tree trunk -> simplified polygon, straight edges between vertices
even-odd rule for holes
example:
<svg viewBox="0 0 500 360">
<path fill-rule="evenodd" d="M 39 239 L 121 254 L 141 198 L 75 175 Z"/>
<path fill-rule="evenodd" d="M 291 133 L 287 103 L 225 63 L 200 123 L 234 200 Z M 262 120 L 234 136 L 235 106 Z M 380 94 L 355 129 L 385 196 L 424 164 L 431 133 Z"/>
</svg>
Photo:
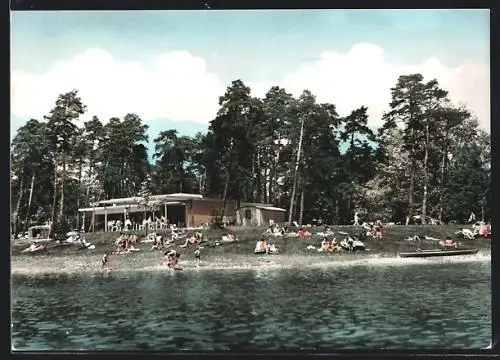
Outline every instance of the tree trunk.
<svg viewBox="0 0 500 360">
<path fill-rule="evenodd" d="M 179 176 L 180 178 L 179 183 L 179 187 L 180 193 L 183 193 L 184 187 L 183 188 L 184 178 L 184 174 L 183 165 L 182 162 L 179 168 Z"/>
<path fill-rule="evenodd" d="M 57 174 L 58 176 L 57 169 L 58 164 L 57 159 L 57 155 L 55 155 L 54 166 L 54 180 L 53 197 L 52 210 L 51 219 L 50 236 L 52 236 L 53 235 L 56 213 L 58 189 L 57 182 Z"/>
<path fill-rule="evenodd" d="M 264 178 L 262 190 L 263 194 L 263 201 L 264 203 L 268 203 L 269 198 L 268 189 L 268 169 L 266 168 L 264 168 L 263 173 L 263 180 Z"/>
<path fill-rule="evenodd" d="M 415 161 L 412 156 L 410 167 L 410 174 L 409 195 L 409 208 L 408 217 L 411 221 L 412 215 L 413 217 L 414 206 L 414 202 L 413 197 L 414 193 L 415 173 L 414 175 L 415 165 Z"/>
<path fill-rule="evenodd" d="M 32 176 L 30 189 L 30 193 L 29 197 L 27 210 L 26 213 L 26 218 L 25 225 L 26 231 L 29 227 L 29 222 L 30 212 L 33 194 L 34 189 L 35 173 L 33 173 Z"/>
<path fill-rule="evenodd" d="M 297 183 L 298 167 L 299 169 L 300 158 L 302 143 L 304 128 L 304 119 L 302 119 L 301 122 L 300 134 L 296 160 L 295 167 L 294 177 L 293 181 L 291 198 L 289 210 L 289 214 L 288 225 L 290 226 L 292 222 L 292 218 L 294 209 L 294 202 L 296 191 Z"/>
<path fill-rule="evenodd" d="M 268 192 L 268 200 L 269 202 L 274 204 L 275 203 L 274 198 L 274 191 L 273 186 L 274 182 L 273 171 L 268 168 L 266 170 L 268 174 L 269 180 L 269 182 L 267 186 Z"/>
<path fill-rule="evenodd" d="M 226 205 L 227 201 L 227 196 L 229 185 L 230 176 L 230 172 L 228 168 L 226 171 L 226 176 L 224 189 L 223 196 L 223 207 L 221 217 L 224 218 Z"/>
<path fill-rule="evenodd" d="M 428 172 L 428 166 L 429 144 L 429 121 L 427 118 L 426 127 L 426 139 L 425 143 L 424 166 L 424 182 L 423 189 L 422 212 L 422 220 L 421 220 L 424 225 L 427 223 L 427 208 L 428 186 L 429 179 Z"/>
<path fill-rule="evenodd" d="M 20 178 L 20 186 L 18 198 L 16 206 L 15 217 L 13 223 L 14 223 L 14 227 L 13 232 L 14 230 L 14 235 L 17 235 L 17 233 L 19 225 L 18 221 L 21 202 L 24 194 L 24 172 L 22 172 Z"/>
<path fill-rule="evenodd" d="M 301 184 L 301 189 L 300 206 L 299 221 L 299 225 L 303 226 L 302 225 L 303 220 L 304 204 L 304 183 L 302 179 Z"/>
<path fill-rule="evenodd" d="M 348 195 L 347 202 L 347 210 L 346 212 L 350 219 L 351 215 L 352 199 L 352 188 L 351 188 Z"/>
<path fill-rule="evenodd" d="M 256 200 L 256 189 L 255 182 L 256 184 L 255 162 L 255 158 L 256 154 L 254 153 L 252 156 L 252 165 L 251 182 L 252 200 L 254 203 Z"/>
<path fill-rule="evenodd" d="M 60 220 L 63 216 L 64 208 L 65 185 L 66 173 L 66 154 L 63 153 L 62 156 L 63 169 L 62 174 L 60 191 L 61 195 L 60 205 L 59 212 L 59 218 Z"/>
<path fill-rule="evenodd" d="M 99 201 L 101 197 L 101 193 L 104 193 L 104 189 L 106 177 L 107 170 L 109 165 L 109 155 L 108 157 L 104 168 L 103 175 L 101 191 L 99 192 L 97 201 Z"/>
<path fill-rule="evenodd" d="M 77 202 L 76 221 L 76 227 L 78 230 L 79 232 L 80 228 L 79 212 L 78 209 L 80 208 L 81 188 L 82 177 L 83 167 L 83 159 L 80 159 L 79 164 L 78 186 L 77 191 Z"/>
<path fill-rule="evenodd" d="M 442 220 L 443 209 L 444 193 L 444 179 L 445 175 L 446 161 L 448 153 L 447 145 L 448 139 L 448 134 L 446 130 L 444 140 L 445 144 L 441 161 L 440 172 L 440 179 L 439 184 L 440 188 L 439 193 L 439 211 L 438 218 L 441 222 Z"/>
<path fill-rule="evenodd" d="M 276 202 L 276 200 L 278 192 L 278 173 L 280 154 L 281 140 L 281 136 L 279 132 L 278 134 L 278 142 L 276 154 L 275 163 L 273 171 L 273 177 L 272 190 L 273 196 L 271 201 Z"/>
<path fill-rule="evenodd" d="M 335 203 L 335 222 L 334 220 L 335 224 L 333 225 L 338 225 L 339 223 L 339 201 L 337 197 L 336 196 Z"/>
<path fill-rule="evenodd" d="M 93 167 L 92 165 L 93 159 L 90 159 L 88 176 L 89 182 L 89 183 L 86 190 L 86 199 L 87 205 L 91 206 L 90 205 L 90 190 L 92 182 L 92 175 Z"/>
<path fill-rule="evenodd" d="M 204 194 L 205 190 L 205 185 L 207 177 L 207 169 L 205 168 L 202 176 L 202 180 L 200 186 L 201 184 L 200 190 L 200 194 Z"/>
</svg>

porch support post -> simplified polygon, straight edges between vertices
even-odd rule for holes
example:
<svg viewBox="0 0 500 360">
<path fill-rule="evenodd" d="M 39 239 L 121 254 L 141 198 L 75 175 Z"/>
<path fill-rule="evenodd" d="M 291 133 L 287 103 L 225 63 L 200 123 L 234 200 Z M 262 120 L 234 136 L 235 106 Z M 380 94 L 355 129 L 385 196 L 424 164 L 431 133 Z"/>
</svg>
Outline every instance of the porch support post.
<svg viewBox="0 0 500 360">
<path fill-rule="evenodd" d="M 107 230 L 108 227 L 107 224 L 108 222 L 107 209 L 105 206 L 104 211 L 105 220 L 104 223 L 104 232 L 107 232 L 108 228 Z"/>
</svg>

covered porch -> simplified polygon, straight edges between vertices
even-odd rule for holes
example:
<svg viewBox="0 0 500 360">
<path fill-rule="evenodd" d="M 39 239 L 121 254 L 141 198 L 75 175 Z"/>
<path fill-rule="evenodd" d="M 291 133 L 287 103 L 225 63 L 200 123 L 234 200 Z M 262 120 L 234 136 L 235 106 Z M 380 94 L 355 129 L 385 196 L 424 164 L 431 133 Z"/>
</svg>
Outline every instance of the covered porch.
<svg viewBox="0 0 500 360">
<path fill-rule="evenodd" d="M 146 226 L 149 230 L 169 229 L 171 226 L 182 227 L 190 227 L 189 221 L 192 217 L 192 201 L 196 199 L 201 199 L 203 195 L 191 194 L 175 193 L 177 194 L 152 195 L 149 199 L 147 207 L 143 204 L 144 199 L 140 197 L 119 198 L 100 201 L 98 206 L 78 209 L 82 217 L 82 226 L 84 230 L 93 232 L 99 231 L 145 230 Z"/>
</svg>

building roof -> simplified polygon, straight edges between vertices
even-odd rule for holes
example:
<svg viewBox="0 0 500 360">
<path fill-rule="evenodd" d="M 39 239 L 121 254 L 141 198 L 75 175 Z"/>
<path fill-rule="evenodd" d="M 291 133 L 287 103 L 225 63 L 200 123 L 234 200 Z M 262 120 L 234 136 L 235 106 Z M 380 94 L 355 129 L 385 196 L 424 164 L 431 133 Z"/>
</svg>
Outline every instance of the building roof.
<svg viewBox="0 0 500 360">
<path fill-rule="evenodd" d="M 158 202 L 181 201 L 185 201 L 193 199 L 201 199 L 202 195 L 197 194 L 177 193 L 171 194 L 153 195 L 149 198 L 151 202 Z M 122 198 L 118 198 L 106 200 L 103 200 L 98 203 L 102 204 L 114 204 L 118 205 L 129 204 L 139 204 L 143 201 L 143 197 L 136 196 L 134 197 Z"/>
<path fill-rule="evenodd" d="M 130 205 L 125 205 L 107 206 L 95 207 L 85 208 L 81 208 L 77 211 L 82 212 L 91 212 L 96 215 L 100 215 L 109 214 L 107 215 L 116 214 L 123 214 L 125 211 L 129 213 L 147 211 L 142 205 L 136 205 L 132 204 Z M 159 205 L 156 207 L 158 208 L 161 206 Z"/>
<path fill-rule="evenodd" d="M 261 205 L 262 204 L 252 204 L 248 203 L 243 205 L 242 206 L 241 204 L 240 209 L 244 208 L 253 207 L 264 210 L 273 211 L 277 211 L 284 212 L 287 210 L 278 207 Z"/>
<path fill-rule="evenodd" d="M 279 211 L 284 212 L 287 210 L 278 207 L 270 206 L 256 206 L 259 208 L 264 210 L 275 211 Z"/>
</svg>

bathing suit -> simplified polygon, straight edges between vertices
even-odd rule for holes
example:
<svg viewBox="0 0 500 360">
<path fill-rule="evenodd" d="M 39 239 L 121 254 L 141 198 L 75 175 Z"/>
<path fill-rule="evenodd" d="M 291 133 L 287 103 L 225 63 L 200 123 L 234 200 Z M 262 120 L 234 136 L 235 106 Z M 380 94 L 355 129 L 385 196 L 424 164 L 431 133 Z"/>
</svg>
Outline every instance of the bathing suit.
<svg viewBox="0 0 500 360">
<path fill-rule="evenodd" d="M 200 257 L 200 252 L 201 251 L 197 250 L 195 252 L 195 258 L 199 259 Z"/>
<path fill-rule="evenodd" d="M 102 258 L 102 265 L 104 265 L 108 263 L 108 256 L 105 254 Z"/>
</svg>

